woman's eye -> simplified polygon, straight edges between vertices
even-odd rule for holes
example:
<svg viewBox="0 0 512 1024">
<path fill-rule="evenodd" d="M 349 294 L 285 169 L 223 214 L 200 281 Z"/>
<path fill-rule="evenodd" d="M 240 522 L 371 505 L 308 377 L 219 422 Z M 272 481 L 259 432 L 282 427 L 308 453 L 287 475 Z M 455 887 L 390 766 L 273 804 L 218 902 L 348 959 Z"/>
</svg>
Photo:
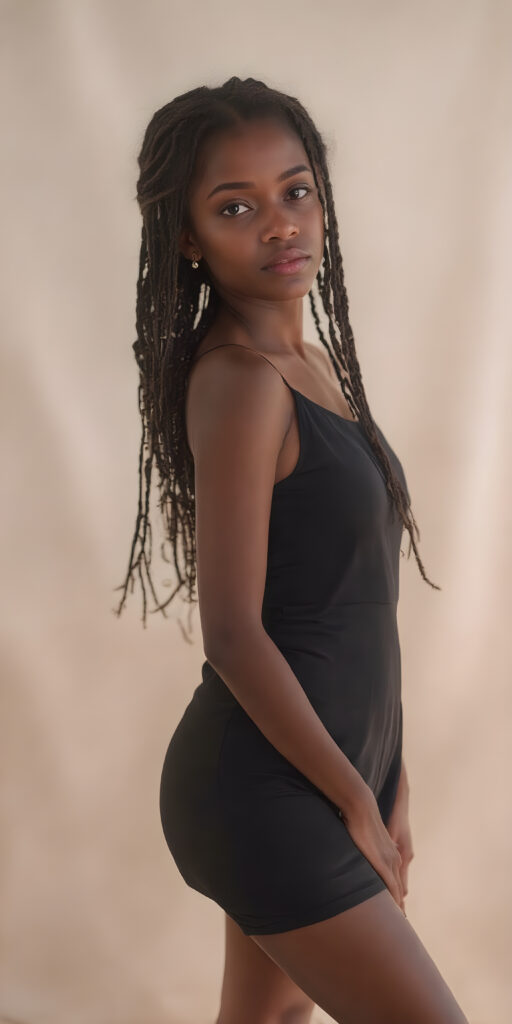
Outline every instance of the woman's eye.
<svg viewBox="0 0 512 1024">
<path fill-rule="evenodd" d="M 221 212 L 222 216 L 228 210 L 234 207 L 237 207 L 247 205 L 240 201 L 234 201 L 222 209 Z"/>
<path fill-rule="evenodd" d="M 306 194 L 312 191 L 310 187 L 304 186 L 295 186 L 289 191 L 292 191 L 290 192 L 302 190 L 306 192 Z"/>
<path fill-rule="evenodd" d="M 240 201 L 234 201 L 227 205 L 220 211 L 221 215 L 225 215 L 230 210 L 234 207 L 246 206 L 248 205 Z M 299 191 L 303 191 L 307 194 L 313 190 L 307 186 L 295 186 L 290 189 L 288 194 Z M 230 219 L 235 219 L 237 215 L 232 216 L 228 214 L 232 218 Z M 297 197 L 300 198 L 305 198 L 303 197 Z"/>
</svg>

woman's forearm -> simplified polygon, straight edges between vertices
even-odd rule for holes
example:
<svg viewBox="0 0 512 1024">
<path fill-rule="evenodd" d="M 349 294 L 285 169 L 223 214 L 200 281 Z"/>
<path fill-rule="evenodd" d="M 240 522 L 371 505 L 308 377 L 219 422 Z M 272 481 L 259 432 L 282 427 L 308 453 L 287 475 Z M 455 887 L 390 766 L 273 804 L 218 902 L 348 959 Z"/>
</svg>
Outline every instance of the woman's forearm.
<svg viewBox="0 0 512 1024">
<path fill-rule="evenodd" d="M 245 623 L 224 636 L 222 644 L 210 645 L 210 653 L 205 649 L 206 658 L 226 684 L 242 707 L 273 746 L 343 811 L 359 805 L 360 800 L 364 798 L 367 786 L 362 777 L 332 737 L 314 708 L 285 657 L 262 627 L 248 627 Z"/>
<path fill-rule="evenodd" d="M 405 762 L 402 756 L 401 770 L 399 779 L 398 790 L 401 794 L 408 795 L 409 793 L 409 784 L 406 769 Z"/>
</svg>

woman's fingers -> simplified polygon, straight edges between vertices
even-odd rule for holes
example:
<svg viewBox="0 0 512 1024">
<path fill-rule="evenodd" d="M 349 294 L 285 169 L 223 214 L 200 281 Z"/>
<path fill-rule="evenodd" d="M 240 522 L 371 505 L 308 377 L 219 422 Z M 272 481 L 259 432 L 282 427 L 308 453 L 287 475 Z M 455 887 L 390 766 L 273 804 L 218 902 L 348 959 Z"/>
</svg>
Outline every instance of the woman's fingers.
<svg viewBox="0 0 512 1024">
<path fill-rule="evenodd" d="M 392 840 L 384 824 L 373 792 L 368 788 L 367 799 L 354 806 L 349 814 L 339 811 L 341 817 L 353 840 L 381 877 L 401 910 L 405 914 L 403 885 L 402 880 L 402 858 L 398 844 Z"/>
<path fill-rule="evenodd" d="M 394 849 L 391 855 L 391 866 L 390 871 L 391 877 L 390 891 L 401 910 L 405 913 L 404 896 L 402 881 L 400 868 L 401 868 L 402 859 L 397 845 L 393 843 Z"/>
</svg>

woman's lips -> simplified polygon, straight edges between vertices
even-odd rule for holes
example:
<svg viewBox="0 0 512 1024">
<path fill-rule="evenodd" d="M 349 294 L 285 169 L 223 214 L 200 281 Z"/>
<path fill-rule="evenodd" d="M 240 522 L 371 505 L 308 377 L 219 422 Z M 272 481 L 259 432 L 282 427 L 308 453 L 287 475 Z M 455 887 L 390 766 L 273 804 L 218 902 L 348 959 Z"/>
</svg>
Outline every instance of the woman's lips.
<svg viewBox="0 0 512 1024">
<path fill-rule="evenodd" d="M 283 275 L 288 275 L 296 273 L 303 269 L 310 258 L 309 256 L 284 261 L 263 268 L 264 270 L 274 272 Z"/>
</svg>

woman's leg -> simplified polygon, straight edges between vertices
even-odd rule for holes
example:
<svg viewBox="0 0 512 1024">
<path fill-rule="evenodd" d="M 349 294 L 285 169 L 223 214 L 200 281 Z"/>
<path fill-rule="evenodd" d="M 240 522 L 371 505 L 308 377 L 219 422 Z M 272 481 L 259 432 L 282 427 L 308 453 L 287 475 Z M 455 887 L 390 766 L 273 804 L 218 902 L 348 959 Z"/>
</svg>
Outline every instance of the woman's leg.
<svg viewBox="0 0 512 1024">
<path fill-rule="evenodd" d="M 246 936 L 232 919 L 225 915 L 225 960 L 220 1009 L 215 1024 L 310 1024 L 314 1003 L 250 937 Z"/>
<path fill-rule="evenodd" d="M 282 933 L 250 936 L 295 983 L 298 987 L 340 1024 L 468 1024 L 467 1019 L 415 931 L 386 888 L 360 904 L 324 921 Z"/>
</svg>

